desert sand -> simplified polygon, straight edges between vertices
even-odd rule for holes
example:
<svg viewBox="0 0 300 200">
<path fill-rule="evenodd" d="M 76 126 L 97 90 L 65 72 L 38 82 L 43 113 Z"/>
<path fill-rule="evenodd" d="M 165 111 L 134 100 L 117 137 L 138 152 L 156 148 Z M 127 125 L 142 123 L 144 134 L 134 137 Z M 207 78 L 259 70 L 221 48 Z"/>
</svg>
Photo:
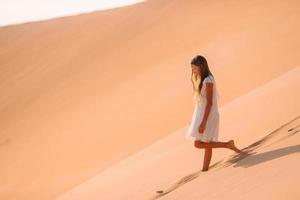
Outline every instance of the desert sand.
<svg viewBox="0 0 300 200">
<path fill-rule="evenodd" d="M 51 199 L 63 200 L 72 199 L 221 199 L 300 199 L 300 193 L 298 189 L 299 179 L 300 106 L 300 61 L 300 5 L 299 1 L 259 0 L 248 1 L 150 0 L 135 5 L 50 20 L 0 27 L 0 120 L 0 199 L 44 200 Z M 246 154 L 238 155 L 227 149 L 214 149 L 210 170 L 202 173 L 203 150 L 195 148 L 192 143 L 184 138 L 193 110 L 192 86 L 189 80 L 190 60 L 197 54 L 204 55 L 216 80 L 219 93 L 220 123 L 219 139 L 223 142 L 233 138 L 237 146 L 245 150 Z"/>
</svg>

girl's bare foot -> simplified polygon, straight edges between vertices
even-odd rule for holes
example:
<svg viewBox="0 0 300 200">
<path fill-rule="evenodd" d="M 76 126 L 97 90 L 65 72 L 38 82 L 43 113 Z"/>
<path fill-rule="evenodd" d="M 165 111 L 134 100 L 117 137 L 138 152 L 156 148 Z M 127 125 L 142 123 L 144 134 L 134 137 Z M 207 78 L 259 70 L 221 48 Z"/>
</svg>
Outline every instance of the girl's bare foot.
<svg viewBox="0 0 300 200">
<path fill-rule="evenodd" d="M 234 151 L 238 153 L 241 153 L 241 150 L 236 147 L 234 143 L 234 140 L 229 140 L 228 143 L 228 148 L 229 148 Z"/>
</svg>

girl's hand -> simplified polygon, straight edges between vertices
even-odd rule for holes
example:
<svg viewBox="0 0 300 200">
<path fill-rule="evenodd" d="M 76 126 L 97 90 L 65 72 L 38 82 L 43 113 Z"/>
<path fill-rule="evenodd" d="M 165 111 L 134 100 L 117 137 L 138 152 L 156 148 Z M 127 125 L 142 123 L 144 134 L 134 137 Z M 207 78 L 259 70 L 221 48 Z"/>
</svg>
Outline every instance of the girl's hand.
<svg viewBox="0 0 300 200">
<path fill-rule="evenodd" d="M 206 127 L 206 124 L 205 123 L 201 123 L 198 129 L 198 131 L 200 134 L 204 134 L 203 133 Z"/>
</svg>

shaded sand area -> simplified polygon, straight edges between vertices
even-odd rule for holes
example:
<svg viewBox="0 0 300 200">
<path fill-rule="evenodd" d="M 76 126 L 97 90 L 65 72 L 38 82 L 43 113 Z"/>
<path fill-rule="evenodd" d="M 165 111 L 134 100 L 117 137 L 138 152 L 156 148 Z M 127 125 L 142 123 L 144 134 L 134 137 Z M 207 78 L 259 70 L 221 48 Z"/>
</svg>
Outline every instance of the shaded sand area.
<svg viewBox="0 0 300 200">
<path fill-rule="evenodd" d="M 210 173 L 209 176 L 200 171 L 195 172 L 183 177 L 172 185 L 163 190 L 158 190 L 156 195 L 148 199 L 189 199 L 200 198 L 204 196 L 209 199 L 219 199 L 222 195 L 222 199 L 251 199 L 255 198 L 280 199 L 298 199 L 300 196 L 300 192 L 297 191 L 297 186 L 300 177 L 297 171 L 300 165 L 298 160 L 300 155 L 293 155 L 300 153 L 300 133 L 300 115 L 294 119 L 281 126 L 263 137 L 259 140 L 242 149 L 242 153 L 234 153 L 215 163 L 209 169 Z M 185 186 L 189 181 L 191 184 Z M 222 169 L 224 171 L 217 171 Z"/>
</svg>

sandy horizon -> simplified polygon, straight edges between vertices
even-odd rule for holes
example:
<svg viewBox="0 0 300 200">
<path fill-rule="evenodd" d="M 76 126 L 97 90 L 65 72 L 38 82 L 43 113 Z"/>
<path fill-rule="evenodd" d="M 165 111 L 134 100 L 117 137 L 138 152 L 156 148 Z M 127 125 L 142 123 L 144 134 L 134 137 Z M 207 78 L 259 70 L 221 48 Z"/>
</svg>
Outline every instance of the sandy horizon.
<svg viewBox="0 0 300 200">
<path fill-rule="evenodd" d="M 96 12 L 102 10 L 106 10 L 133 5 L 134 4 L 143 2 L 145 0 L 112 0 L 108 1 L 100 0 L 96 0 L 85 2 L 75 1 L 77 2 L 59 1 L 45 1 L 41 2 L 33 0 L 30 0 L 23 4 L 19 2 L 13 0 L 6 3 L 2 2 L 0 8 L 0 26 L 1 28 L 10 26 L 23 25 L 27 23 L 33 23 L 60 18 L 69 17 L 89 13 Z"/>
</svg>

